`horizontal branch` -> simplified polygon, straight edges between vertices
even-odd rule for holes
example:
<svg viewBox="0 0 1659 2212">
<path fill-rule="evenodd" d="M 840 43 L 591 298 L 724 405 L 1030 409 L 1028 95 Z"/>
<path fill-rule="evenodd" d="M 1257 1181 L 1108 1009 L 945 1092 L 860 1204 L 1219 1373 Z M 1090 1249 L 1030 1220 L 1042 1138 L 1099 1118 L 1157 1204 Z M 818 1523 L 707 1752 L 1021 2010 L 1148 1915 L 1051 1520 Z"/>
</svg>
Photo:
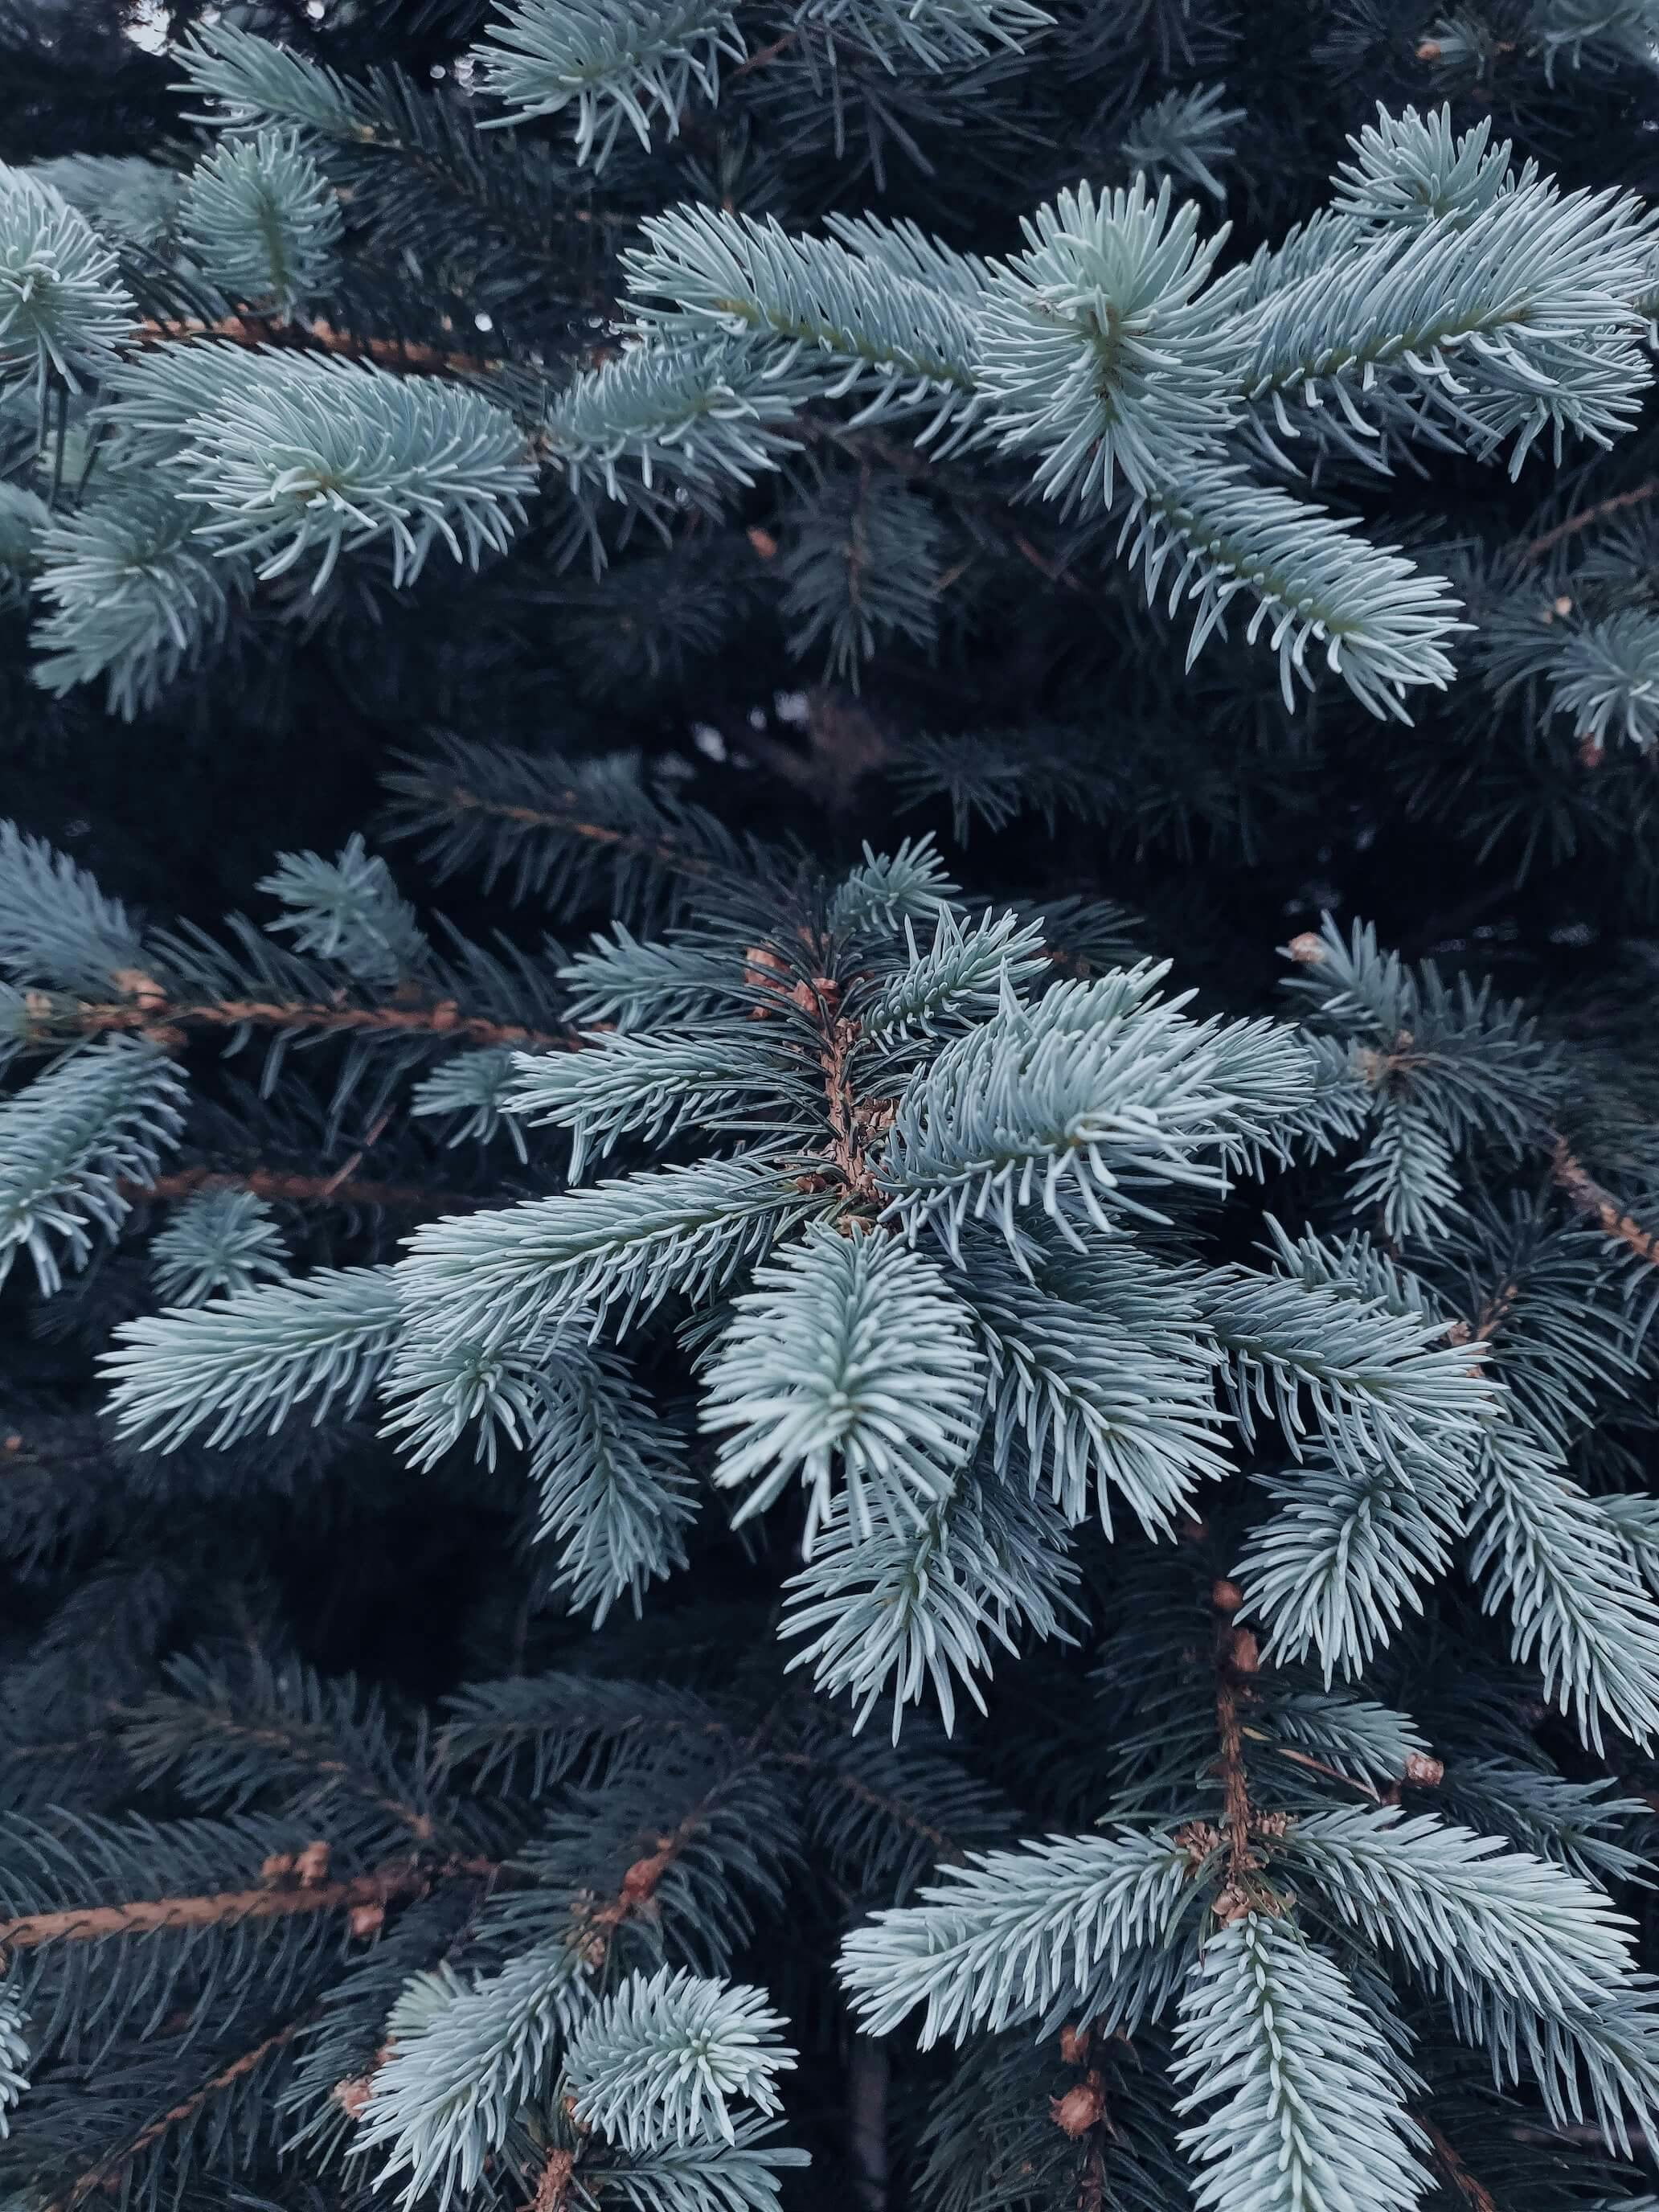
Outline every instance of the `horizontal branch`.
<svg viewBox="0 0 1659 2212">
<path fill-rule="evenodd" d="M 240 1924 L 250 1921 L 386 1904 L 398 1897 L 422 1893 L 434 1879 L 491 1876 L 500 1870 L 492 1861 L 452 1860 L 434 1868 L 409 1862 L 344 1881 L 125 1901 L 112 1905 L 68 1908 L 0 1920 L 0 1952 L 37 1948 L 56 1941 L 86 1941 L 166 1929 Z"/>
<path fill-rule="evenodd" d="M 717 872 L 714 864 L 663 841 L 591 822 L 553 810 L 489 799 L 465 787 L 445 782 L 426 787 L 434 798 L 449 804 L 458 812 L 477 812 L 494 818 L 515 822 L 528 827 L 550 830 L 610 847 L 623 854 L 652 860 L 684 873 L 710 877 Z"/>
<path fill-rule="evenodd" d="M 130 1000 L 82 1006 L 59 1024 L 90 1036 L 121 1032 L 142 1035 L 171 1049 L 182 1043 L 185 1030 L 244 1028 L 305 1029 L 321 1034 L 391 1034 L 429 1035 L 472 1045 L 570 1048 L 571 1036 L 463 1013 L 453 1000 L 422 1007 L 275 1001 L 244 998 L 177 1005 L 158 996 L 141 995 Z M 49 1035 L 53 1025 L 49 1017 L 41 1018 L 40 1035 Z"/>
<path fill-rule="evenodd" d="M 280 321 L 246 314 L 228 316 L 212 322 L 195 319 L 147 319 L 137 326 L 138 343 L 149 346 L 200 338 L 221 340 L 251 349 L 269 346 L 319 351 L 418 374 L 485 374 L 497 371 L 504 365 L 500 360 L 400 339 L 368 337 L 337 330 L 321 319 L 304 322 Z"/>
<path fill-rule="evenodd" d="M 1659 477 L 1654 477 L 1626 491 L 1610 496 L 1586 508 L 1524 544 L 1521 557 L 1529 562 L 1538 560 L 1559 544 L 1613 514 L 1634 505 L 1644 503 L 1659 495 Z"/>
<path fill-rule="evenodd" d="M 235 1190 L 276 1203 L 375 1207 L 382 1210 L 449 1213 L 474 1210 L 497 1201 L 421 1186 L 376 1182 L 337 1172 L 328 1176 L 303 1176 L 260 1167 L 239 1173 L 198 1168 L 185 1169 L 148 1182 L 122 1182 L 118 1187 L 122 1196 L 134 1202 L 170 1203 L 204 1191 Z"/>
</svg>

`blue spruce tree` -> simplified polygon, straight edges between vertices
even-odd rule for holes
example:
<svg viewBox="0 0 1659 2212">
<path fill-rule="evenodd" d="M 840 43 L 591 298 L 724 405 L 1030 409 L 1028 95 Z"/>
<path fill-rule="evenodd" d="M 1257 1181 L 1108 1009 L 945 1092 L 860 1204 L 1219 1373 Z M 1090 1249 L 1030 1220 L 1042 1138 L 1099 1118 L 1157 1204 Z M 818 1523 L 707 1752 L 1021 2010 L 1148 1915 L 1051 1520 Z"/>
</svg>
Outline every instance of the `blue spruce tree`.
<svg viewBox="0 0 1659 2212">
<path fill-rule="evenodd" d="M 1237 13 L 1218 0 L 432 0 L 59 12 L 0 5 L 0 601 L 10 787 L 0 842 L 0 2177 L 15 2212 L 302 2206 L 306 2212 L 1652 2212 L 1659 2176 L 1654 1808 L 1659 1805 L 1659 1066 L 1649 1015 L 1659 955 L 1659 468 L 1652 454 L 1659 6 L 1541 0 L 1443 17 L 1389 0 Z"/>
</svg>

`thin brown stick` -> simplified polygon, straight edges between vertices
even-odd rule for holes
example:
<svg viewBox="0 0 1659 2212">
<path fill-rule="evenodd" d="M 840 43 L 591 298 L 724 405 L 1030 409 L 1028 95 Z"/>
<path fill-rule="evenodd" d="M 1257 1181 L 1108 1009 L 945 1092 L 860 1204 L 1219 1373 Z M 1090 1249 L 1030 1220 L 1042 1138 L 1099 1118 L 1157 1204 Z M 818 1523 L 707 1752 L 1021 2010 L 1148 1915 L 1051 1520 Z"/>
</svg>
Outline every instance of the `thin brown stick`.
<svg viewBox="0 0 1659 2212">
<path fill-rule="evenodd" d="M 1529 562 L 1540 558 L 1558 544 L 1585 530 L 1613 514 L 1659 496 L 1659 477 L 1654 477 L 1628 490 L 1612 495 L 1585 509 L 1526 544 L 1522 550 L 1522 557 Z"/>
<path fill-rule="evenodd" d="M 1607 1237 L 1624 1243 L 1644 1261 L 1659 1266 L 1659 1234 L 1643 1228 L 1589 1173 L 1573 1154 L 1564 1139 L 1557 1139 L 1552 1154 L 1552 1178 L 1580 1215 L 1597 1225 Z"/>
<path fill-rule="evenodd" d="M 211 2099 L 254 2070 L 267 2057 L 289 2042 L 303 2023 L 296 2020 L 282 2027 L 212 2075 L 198 2089 L 151 2122 L 119 2148 L 82 2172 L 63 2194 L 52 2200 L 43 2212 L 72 2212 L 95 2191 L 108 2189 L 131 2163 L 173 2128 L 191 2119 Z"/>
<path fill-rule="evenodd" d="M 1446 1334 L 1454 1344 L 1491 1342 L 1510 1316 L 1521 1289 L 1518 1280 L 1506 1279 L 1481 1303 L 1473 1323 L 1461 1319 L 1451 1325 Z"/>
<path fill-rule="evenodd" d="M 1419 2114 L 1418 2122 L 1430 2140 L 1436 2158 L 1448 2179 L 1474 2212 L 1498 2212 L 1494 2199 L 1482 2185 L 1469 2172 L 1452 2145 L 1434 2121 Z"/>
<path fill-rule="evenodd" d="M 732 70 L 730 81 L 733 82 L 766 66 L 797 43 L 799 33 L 792 30 L 756 52 Z"/>
<path fill-rule="evenodd" d="M 231 1716 L 217 1715 L 194 1705 L 189 1710 L 193 1745 L 206 1736 L 217 1736 L 241 1746 L 280 1753 L 298 1766 L 332 1781 L 350 1779 L 354 1771 L 347 1761 L 311 1752 L 295 1732 L 275 1727 L 258 1728 L 240 1724 Z M 434 1831 L 431 1818 L 402 1799 L 371 1790 L 365 1794 L 369 1801 L 397 1820 L 420 1842 L 428 1842 Z M 142 1705 L 109 1708 L 112 1722 L 130 1730 L 154 1717 Z"/>
<path fill-rule="evenodd" d="M 422 1007 L 376 1006 L 236 999 L 179 1005 L 163 999 L 136 998 L 130 1000 L 89 1005 L 75 1009 L 66 1024 L 90 1036 L 119 1032 L 144 1035 L 170 1048 L 182 1042 L 185 1030 L 247 1027 L 310 1030 L 325 1035 L 377 1032 L 434 1035 L 467 1044 L 572 1048 L 571 1036 L 462 1013 L 453 1000 Z"/>
<path fill-rule="evenodd" d="M 1278 1756 L 1358 1792 L 1373 1802 L 1380 1804 L 1383 1802 L 1382 1795 L 1374 1785 L 1362 1778 L 1349 1775 L 1310 1754 L 1281 1744 L 1276 1744 L 1272 1747 Z"/>
<path fill-rule="evenodd" d="M 222 1925 L 379 1904 L 424 1890 L 434 1879 L 459 1875 L 491 1876 L 499 1870 L 492 1862 L 457 1859 L 435 1869 L 407 1863 L 344 1881 L 125 1901 L 115 1905 L 68 1908 L 0 1920 L 0 1952 L 37 1948 L 52 1942 L 92 1940 L 166 1929 Z"/>
<path fill-rule="evenodd" d="M 665 842 L 555 811 L 486 799 L 463 785 L 443 784 L 432 787 L 434 793 L 460 811 L 476 811 L 495 818 L 517 822 L 528 827 L 551 829 L 642 858 L 651 859 L 685 873 L 709 877 L 716 872 L 714 864 L 684 853 Z"/>
<path fill-rule="evenodd" d="M 123 1196 L 135 1202 L 173 1202 L 203 1191 L 237 1190 L 277 1203 L 375 1207 L 388 1211 L 453 1212 L 472 1210 L 492 1202 L 475 1196 L 405 1185 L 351 1178 L 292 1174 L 260 1167 L 240 1174 L 199 1167 L 179 1170 L 147 1183 L 125 1181 L 117 1186 Z"/>
<path fill-rule="evenodd" d="M 501 361 L 462 351 L 447 351 L 426 344 L 397 339 L 368 337 L 337 330 L 322 319 L 304 322 L 271 320 L 252 315 L 232 315 L 216 320 L 147 319 L 137 327 L 138 343 L 149 346 L 201 338 L 219 340 L 250 349 L 269 346 L 321 352 L 420 374 L 490 374 L 503 367 Z"/>
</svg>

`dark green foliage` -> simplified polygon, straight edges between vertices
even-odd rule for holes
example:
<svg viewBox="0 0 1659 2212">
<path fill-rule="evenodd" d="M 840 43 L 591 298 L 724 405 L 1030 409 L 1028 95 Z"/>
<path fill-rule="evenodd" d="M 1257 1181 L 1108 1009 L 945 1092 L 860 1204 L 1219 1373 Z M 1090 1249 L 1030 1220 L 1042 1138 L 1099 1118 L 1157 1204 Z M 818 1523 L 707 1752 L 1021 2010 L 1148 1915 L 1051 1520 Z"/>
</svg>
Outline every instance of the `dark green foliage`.
<svg viewBox="0 0 1659 2212">
<path fill-rule="evenodd" d="M 537 2212 L 1553 2212 L 1656 2203 L 1659 2087 L 1651 1901 L 1659 1684 L 1659 1064 L 1653 1049 L 1659 633 L 1651 381 L 1659 8 L 1537 0 L 1445 16 L 1395 0 L 1237 10 L 1207 0 L 464 0 L 28 9 L 0 10 L 0 2191 L 11 2206 Z"/>
</svg>

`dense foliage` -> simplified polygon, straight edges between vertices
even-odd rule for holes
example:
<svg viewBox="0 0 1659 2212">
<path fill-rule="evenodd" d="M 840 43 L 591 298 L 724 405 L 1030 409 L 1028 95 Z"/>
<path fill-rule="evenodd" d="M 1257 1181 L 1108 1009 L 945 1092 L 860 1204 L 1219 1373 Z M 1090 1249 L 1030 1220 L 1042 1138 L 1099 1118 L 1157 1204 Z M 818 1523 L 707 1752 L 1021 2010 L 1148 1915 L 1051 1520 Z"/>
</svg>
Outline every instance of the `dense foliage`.
<svg viewBox="0 0 1659 2212">
<path fill-rule="evenodd" d="M 9 820 L 0 827 L 0 2173 L 19 2212 L 125 2203 L 739 2212 L 854 2203 L 872 2212 L 1379 2212 L 1655 2205 L 1659 2102 L 1650 1897 L 1659 1788 L 1659 1073 L 1649 1015 L 1659 947 L 1659 483 L 1651 411 L 1659 13 L 1652 0 L 1507 0 L 1445 18 L 1390 0 L 1231 10 L 1220 0 L 363 0 L 133 11 L 0 5 L 0 611 Z"/>
</svg>

